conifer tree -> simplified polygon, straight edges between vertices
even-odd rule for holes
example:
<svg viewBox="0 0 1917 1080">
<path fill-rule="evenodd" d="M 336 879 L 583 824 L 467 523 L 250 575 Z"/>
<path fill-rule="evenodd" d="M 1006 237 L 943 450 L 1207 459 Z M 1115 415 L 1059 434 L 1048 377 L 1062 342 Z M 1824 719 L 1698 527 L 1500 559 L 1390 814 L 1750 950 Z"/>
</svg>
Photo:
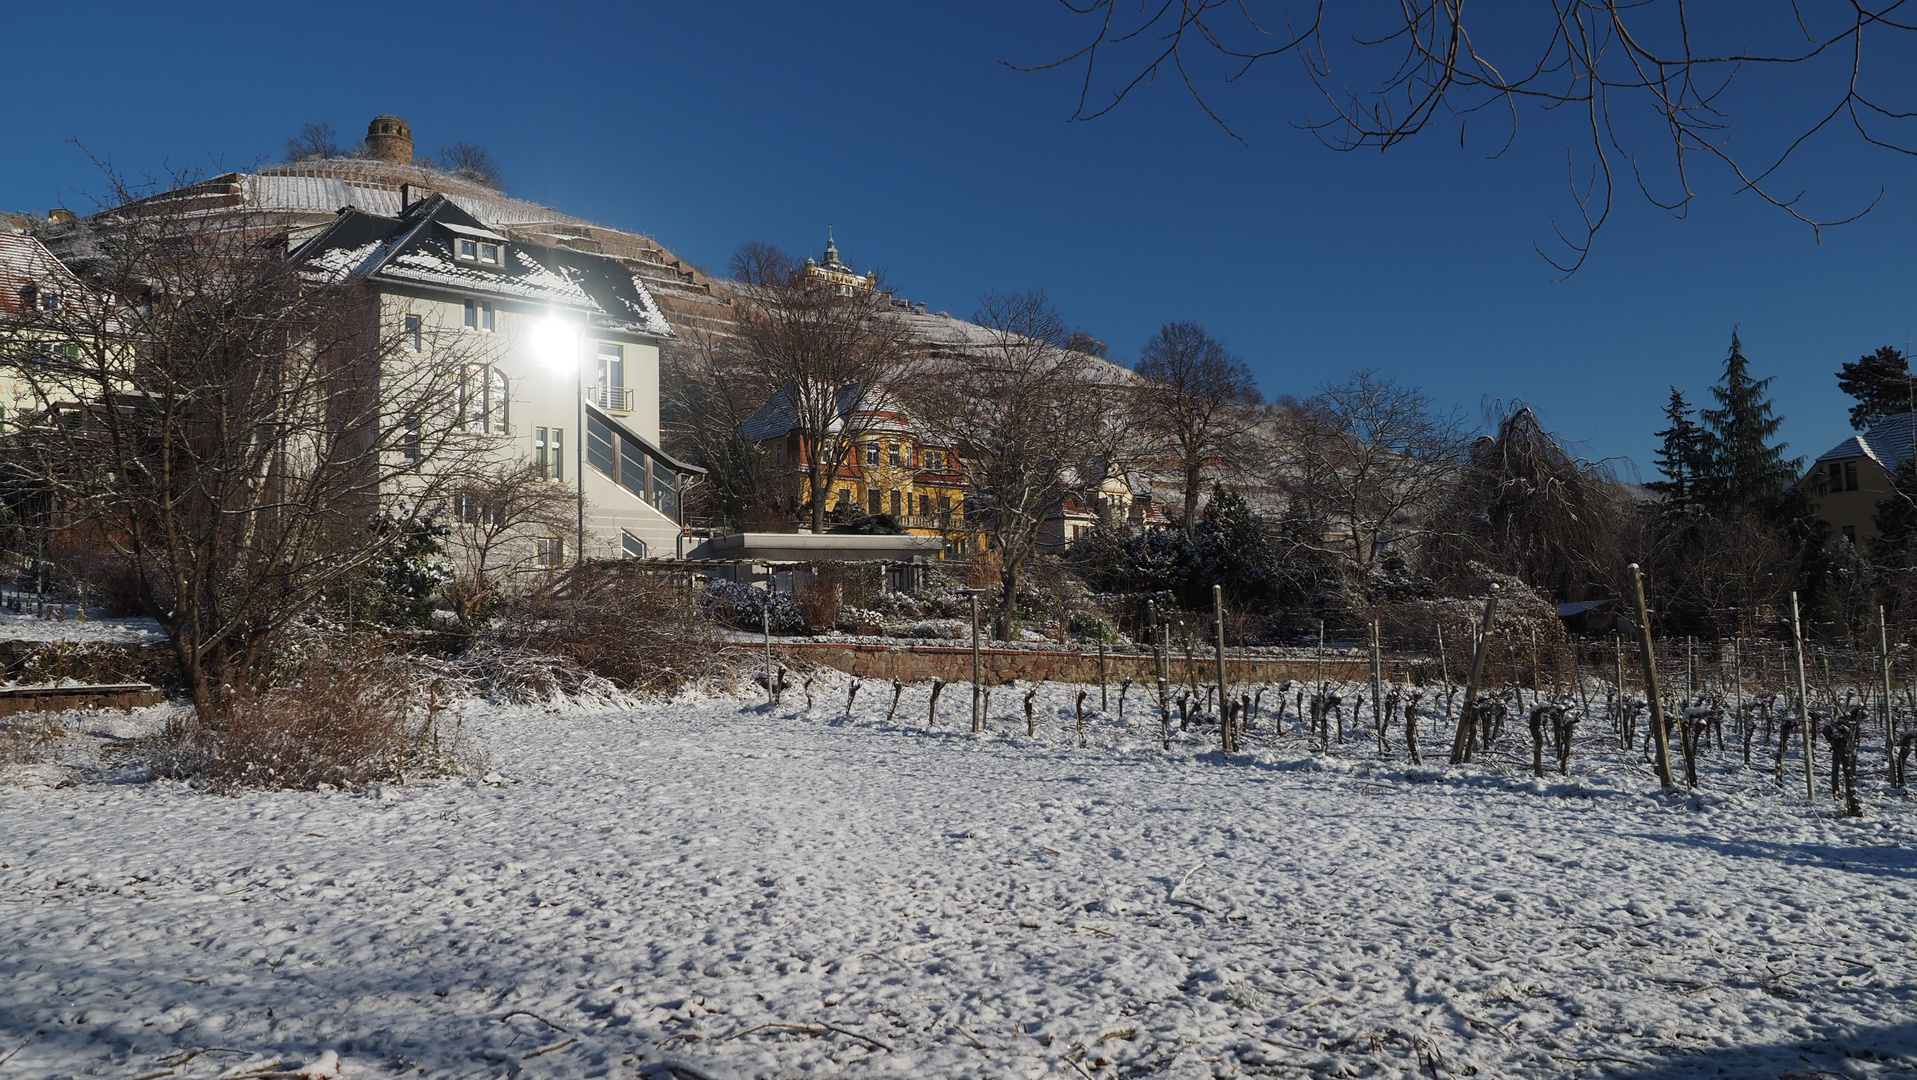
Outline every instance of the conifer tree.
<svg viewBox="0 0 1917 1080">
<path fill-rule="evenodd" d="M 1917 405 L 1917 382 L 1912 379 L 1905 353 L 1891 346 L 1882 346 L 1873 353 L 1863 355 L 1856 361 L 1843 364 L 1837 376 L 1839 389 L 1859 402 L 1849 410 L 1849 421 L 1855 430 L 1865 430 L 1889 416 L 1911 412 Z"/>
<path fill-rule="evenodd" d="M 1802 459 L 1785 457 L 1786 444 L 1772 442 L 1782 423 L 1767 392 L 1774 378 L 1752 379 L 1738 336 L 1734 330 L 1723 376 L 1711 392 L 1719 407 L 1702 411 L 1705 456 L 1709 463 L 1708 474 L 1699 477 L 1693 492 L 1705 510 L 1728 518 L 1753 511 L 1774 520 L 1799 516 L 1790 496 L 1802 465 Z"/>
<path fill-rule="evenodd" d="M 1666 510 L 1674 514 L 1685 514 L 1693 509 L 1700 475 L 1708 466 L 1705 453 L 1705 433 L 1692 417 L 1694 411 L 1677 387 L 1672 386 L 1670 400 L 1664 411 L 1670 426 L 1654 433 L 1661 441 L 1655 460 L 1658 471 L 1665 479 L 1648 483 L 1646 487 L 1660 495 Z"/>
</svg>

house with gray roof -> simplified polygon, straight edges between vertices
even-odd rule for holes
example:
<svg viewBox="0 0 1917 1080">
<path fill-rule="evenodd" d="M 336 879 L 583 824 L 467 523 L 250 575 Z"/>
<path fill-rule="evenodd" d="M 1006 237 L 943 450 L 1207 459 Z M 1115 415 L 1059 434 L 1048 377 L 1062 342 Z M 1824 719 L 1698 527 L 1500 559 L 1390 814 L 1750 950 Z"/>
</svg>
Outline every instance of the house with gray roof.
<svg viewBox="0 0 1917 1080">
<path fill-rule="evenodd" d="M 589 558 L 671 558 L 684 554 L 683 492 L 703 471 L 676 460 L 659 447 L 659 349 L 674 334 L 642 279 L 622 262 L 599 254 L 522 242 L 494 230 L 446 195 L 435 193 L 387 215 L 350 207 L 288 254 L 308 278 L 329 283 L 360 282 L 377 297 L 376 318 L 383 334 L 400 336 L 403 350 L 425 355 L 439 346 L 482 357 L 454 388 L 464 429 L 494 441 L 498 457 L 533 463 L 545 479 L 583 496 L 575 535 L 542 539 L 548 566 Z"/>
<path fill-rule="evenodd" d="M 1890 416 L 1863 433 L 1849 437 L 1816 458 L 1807 479 L 1818 505 L 1818 515 L 1829 527 L 1831 538 L 1866 543 L 1880 535 L 1875 520 L 1878 503 L 1892 495 L 1894 472 L 1917 453 L 1917 422 L 1910 413 Z"/>
</svg>

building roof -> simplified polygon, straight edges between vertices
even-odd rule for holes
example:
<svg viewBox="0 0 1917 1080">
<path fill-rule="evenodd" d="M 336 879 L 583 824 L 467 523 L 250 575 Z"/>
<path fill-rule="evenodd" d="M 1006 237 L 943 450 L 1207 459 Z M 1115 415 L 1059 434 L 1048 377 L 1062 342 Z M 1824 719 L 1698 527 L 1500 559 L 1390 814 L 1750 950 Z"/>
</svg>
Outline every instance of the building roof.
<svg viewBox="0 0 1917 1080">
<path fill-rule="evenodd" d="M 785 390 L 779 390 L 746 420 L 741 432 L 745 439 L 754 443 L 787 435 L 801 424 Z M 838 391 L 836 409 L 839 420 L 834 429 L 844 426 L 844 418 L 850 416 L 856 407 L 862 414 L 898 412 L 900 407 L 878 394 L 866 399 L 859 386 L 847 386 Z M 902 419 L 898 426 L 902 429 L 907 425 Z"/>
<path fill-rule="evenodd" d="M 341 212 L 332 225 L 291 252 L 310 275 L 336 281 L 353 278 L 546 303 L 585 313 L 598 326 L 662 338 L 674 336 L 657 304 L 636 273 L 615 259 L 591 253 L 520 243 L 503 244 L 503 265 L 495 269 L 454 258 L 456 240 L 496 236 L 447 195 L 437 193 L 389 217 L 350 209 Z"/>
<path fill-rule="evenodd" d="M 85 288 L 77 277 L 32 236 L 13 233 L 0 233 L 0 311 L 19 312 L 23 310 L 28 289 L 49 290 L 67 298 L 78 298 Z"/>
<path fill-rule="evenodd" d="M 1890 416 L 1863 433 L 1846 439 L 1818 457 L 1816 462 L 1866 457 L 1876 460 L 1888 471 L 1895 472 L 1902 464 L 1913 456 L 1913 438 L 1917 438 L 1917 418 L 1908 413 Z"/>
</svg>

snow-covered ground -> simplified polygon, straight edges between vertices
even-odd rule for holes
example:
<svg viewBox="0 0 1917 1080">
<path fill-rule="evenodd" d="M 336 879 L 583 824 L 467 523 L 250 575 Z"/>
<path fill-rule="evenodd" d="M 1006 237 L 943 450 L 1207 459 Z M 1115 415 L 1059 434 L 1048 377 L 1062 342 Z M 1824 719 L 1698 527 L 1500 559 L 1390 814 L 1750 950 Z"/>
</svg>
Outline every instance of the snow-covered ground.
<svg viewBox="0 0 1917 1080">
<path fill-rule="evenodd" d="M 142 617 L 77 619 L 77 606 L 68 603 L 64 609 L 65 619 L 40 618 L 30 611 L 18 613 L 0 607 L 0 640 L 37 641 L 98 642 L 128 644 L 154 644 L 166 641 L 165 633 L 154 620 Z"/>
<path fill-rule="evenodd" d="M 438 782 L 363 793 L 270 793 L 218 798 L 97 768 L 80 786 L 0 789 L 0 1078 L 253 1076 L 337 1051 L 346 1076 L 523 1077 L 657 1076 L 670 1059 L 683 1077 L 1374 1076 L 1879 1077 L 1917 1072 L 1914 806 L 1873 786 L 1866 820 L 1838 819 L 1713 755 L 1705 798 L 1665 798 L 1635 761 L 1591 757 L 1603 733 L 1586 731 L 1574 777 L 1534 783 L 1514 768 L 1411 772 L 1353 739 L 1336 758 L 1315 757 L 1291 737 L 1226 761 L 1195 733 L 1164 752 L 1155 730 L 1094 719 L 1085 750 L 1067 720 L 1073 688 L 1046 688 L 1037 739 L 1025 739 L 1017 694 L 993 693 L 994 734 L 962 733 L 967 687 L 947 687 L 936 734 L 923 732 L 928 689 L 908 687 L 895 724 L 882 722 L 890 690 L 868 682 L 851 721 L 836 677 L 808 716 L 796 690 L 776 712 L 750 699 L 700 698 L 620 713 L 470 707 L 465 723 L 486 743 L 500 782 Z"/>
</svg>

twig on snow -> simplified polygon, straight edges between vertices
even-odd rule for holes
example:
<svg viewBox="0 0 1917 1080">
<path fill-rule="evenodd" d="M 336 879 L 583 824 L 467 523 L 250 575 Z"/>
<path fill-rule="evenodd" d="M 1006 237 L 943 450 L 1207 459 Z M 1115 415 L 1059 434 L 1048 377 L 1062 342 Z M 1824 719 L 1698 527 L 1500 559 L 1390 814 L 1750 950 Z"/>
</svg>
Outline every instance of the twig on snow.
<svg viewBox="0 0 1917 1080">
<path fill-rule="evenodd" d="M 983 1043 L 961 1026 L 954 1024 L 954 1029 L 979 1049 L 984 1050 L 988 1049 Z"/>
<path fill-rule="evenodd" d="M 566 1040 L 522 1055 L 522 1060 L 529 1060 L 565 1048 L 578 1042 L 578 1037 L 570 1037 Z"/>
<path fill-rule="evenodd" d="M 769 1029 L 797 1031 L 817 1036 L 830 1032 L 854 1038 L 878 1049 L 891 1052 L 893 1048 L 882 1042 L 852 1031 L 830 1024 L 823 1023 L 810 1025 L 775 1022 L 768 1022 L 749 1028 L 726 1037 L 719 1041 L 729 1041 L 757 1031 Z"/>
<path fill-rule="evenodd" d="M 561 1033 L 567 1033 L 568 1029 L 549 1020 L 529 1010 L 515 1010 L 500 1017 L 498 1022 L 503 1024 L 512 1018 L 519 1015 L 526 1015 Z"/>
</svg>

